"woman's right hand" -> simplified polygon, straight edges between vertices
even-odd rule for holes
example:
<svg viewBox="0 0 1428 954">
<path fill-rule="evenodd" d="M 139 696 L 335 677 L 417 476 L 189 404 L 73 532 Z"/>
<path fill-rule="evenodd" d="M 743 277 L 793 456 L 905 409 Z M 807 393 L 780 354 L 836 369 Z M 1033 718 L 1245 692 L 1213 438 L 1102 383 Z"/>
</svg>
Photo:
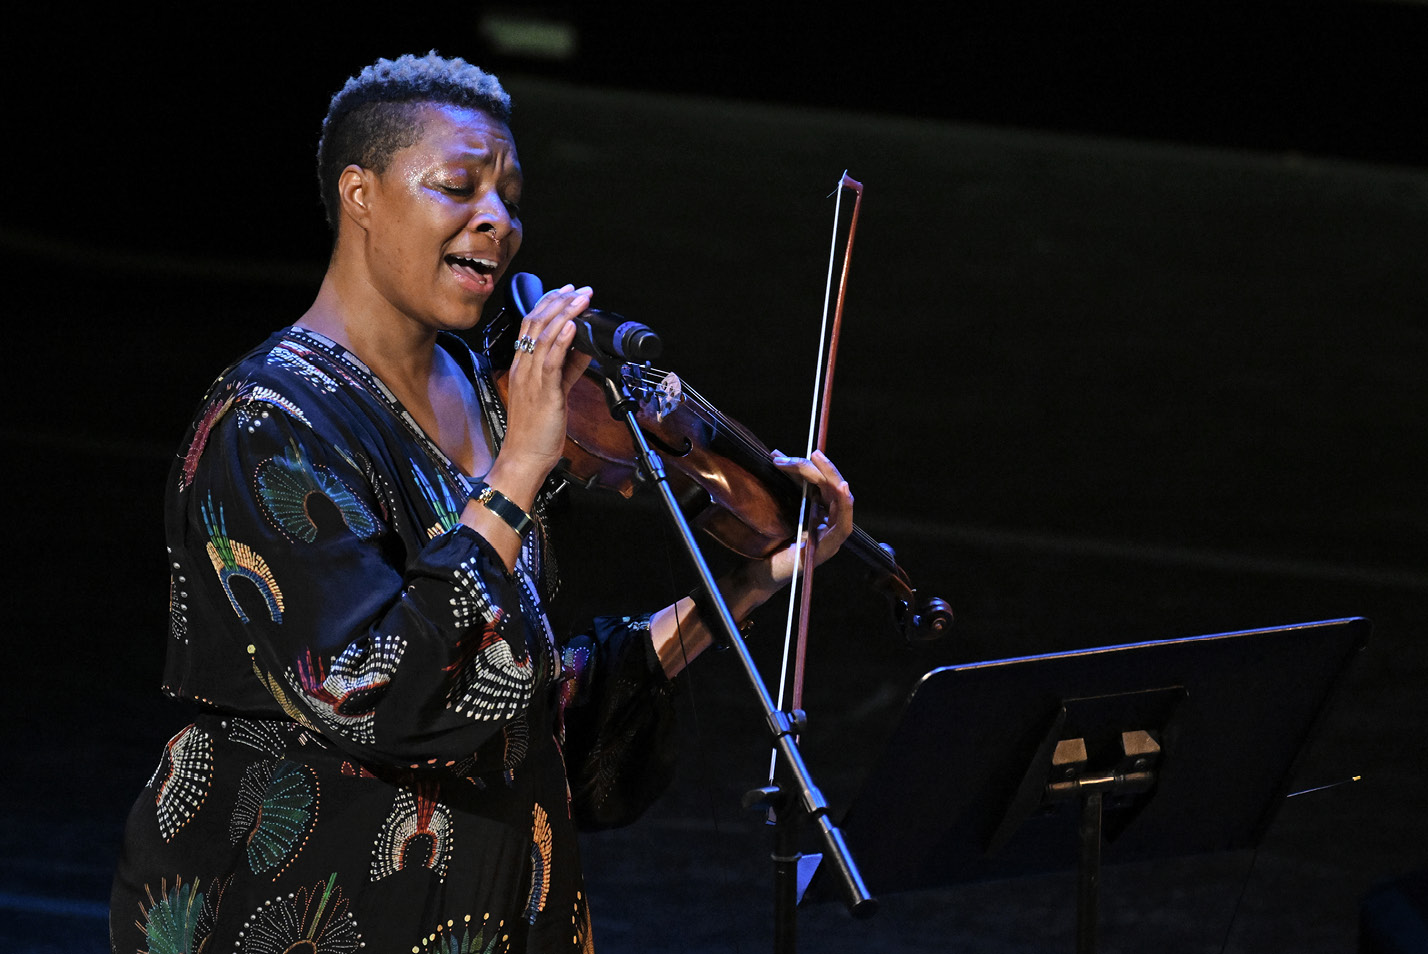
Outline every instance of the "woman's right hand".
<svg viewBox="0 0 1428 954">
<path fill-rule="evenodd" d="M 518 340 L 531 339 L 534 350 L 516 349 L 507 378 L 507 432 L 499 454 L 485 480 L 524 509 L 529 510 L 542 483 L 563 456 L 567 430 L 567 400 L 570 390 L 587 368 L 591 358 L 572 349 L 577 327 L 572 320 L 590 307 L 592 288 L 568 285 L 545 293 L 522 321 Z"/>
</svg>

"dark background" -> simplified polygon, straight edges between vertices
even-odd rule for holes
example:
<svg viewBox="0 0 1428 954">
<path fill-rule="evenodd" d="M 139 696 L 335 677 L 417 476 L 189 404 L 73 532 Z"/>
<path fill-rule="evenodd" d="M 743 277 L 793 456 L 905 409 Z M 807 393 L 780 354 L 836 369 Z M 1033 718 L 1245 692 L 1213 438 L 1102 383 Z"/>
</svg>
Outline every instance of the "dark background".
<svg viewBox="0 0 1428 954">
<path fill-rule="evenodd" d="M 918 589 L 954 604 L 956 634 L 935 647 L 903 647 L 853 564 L 841 557 L 820 573 L 805 741 L 813 770 L 840 813 L 861 787 L 918 674 L 943 664 L 1360 615 L 1376 626 L 1294 779 L 1294 789 L 1364 779 L 1284 803 L 1259 849 L 1109 869 L 1104 950 L 1351 951 L 1362 899 L 1378 884 L 1423 869 L 1425 609 L 1424 383 L 1428 153 L 1423 144 L 1428 8 L 1369 3 L 1248 4 L 1232 9 L 1101 3 L 1081 9 L 966 4 L 929 20 L 886 5 L 843 20 L 726 4 L 643 15 L 582 5 L 262 17 L 248 8 L 223 8 L 221 28 L 167 11 L 50 19 L 6 38 L 1 238 L 9 303 L 5 342 L 9 685 L 2 704 L 10 758 L 0 870 L 0 949 L 101 951 L 108 877 L 123 815 L 185 713 L 157 697 L 166 614 L 160 505 L 166 470 L 195 401 L 222 364 L 309 304 L 328 250 L 310 159 L 325 102 L 345 77 L 378 57 L 434 48 L 490 66 L 508 82 L 527 180 L 525 270 L 594 285 L 599 302 L 659 329 L 668 365 L 772 445 L 802 447 L 836 182 L 844 168 L 866 185 L 828 447 L 858 492 L 860 526 L 893 544 Z M 699 662 L 685 685 L 687 755 L 677 787 L 635 828 L 590 838 L 588 870 L 603 950 L 761 950 L 769 943 L 767 835 L 737 804 L 768 758 L 750 704 L 727 655 Z M 1063 874 L 886 896 L 879 917 L 855 924 L 834 904 L 807 909 L 802 922 L 807 950 L 1070 951 L 1073 881 Z M 568 580 L 561 618 L 655 605 L 688 588 L 689 577 L 650 506 L 582 494 L 563 531 Z M 569 25 L 579 45 L 558 62 L 499 48 L 490 18 L 522 13 Z M 773 679 L 782 608 L 759 615 L 755 651 Z"/>
</svg>

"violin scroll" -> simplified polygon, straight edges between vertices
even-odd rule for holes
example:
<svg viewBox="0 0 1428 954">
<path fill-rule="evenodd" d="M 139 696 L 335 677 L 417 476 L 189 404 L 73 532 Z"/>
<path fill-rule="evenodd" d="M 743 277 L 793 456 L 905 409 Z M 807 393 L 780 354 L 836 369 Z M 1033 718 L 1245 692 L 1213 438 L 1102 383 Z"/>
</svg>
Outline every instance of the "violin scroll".
<svg viewBox="0 0 1428 954">
<path fill-rule="evenodd" d="M 901 626 L 903 636 L 909 642 L 932 642 L 947 634 L 953 621 L 953 614 L 950 604 L 938 597 L 928 597 L 919 604 L 919 612 L 906 615 Z"/>
<path fill-rule="evenodd" d="M 853 536 L 845 546 L 867 564 L 869 581 L 873 588 L 882 593 L 889 603 L 895 626 L 908 644 L 933 642 L 949 633 L 954 617 L 950 604 L 940 597 L 925 597 L 919 603 L 916 591 L 911 585 L 908 576 L 896 562 L 893 548 L 885 542 L 872 543 L 873 556 L 869 551 L 870 538 L 856 527 Z"/>
</svg>

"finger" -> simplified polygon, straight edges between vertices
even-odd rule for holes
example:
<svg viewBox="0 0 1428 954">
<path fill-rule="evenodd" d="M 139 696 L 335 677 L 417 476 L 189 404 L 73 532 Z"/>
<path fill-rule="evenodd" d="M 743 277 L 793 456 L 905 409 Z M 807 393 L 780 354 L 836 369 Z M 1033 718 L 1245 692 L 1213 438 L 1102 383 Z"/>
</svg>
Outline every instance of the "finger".
<svg viewBox="0 0 1428 954">
<path fill-rule="evenodd" d="M 844 480 L 841 473 L 828 456 L 822 450 L 815 450 L 812 458 L 813 462 L 824 475 L 828 477 L 830 482 L 835 484 Z"/>
<path fill-rule="evenodd" d="M 788 457 L 775 450 L 771 460 L 779 469 L 799 477 L 821 490 L 826 486 L 836 485 L 842 478 L 839 472 L 821 452 L 814 451 L 814 459 Z"/>
<path fill-rule="evenodd" d="M 528 365 L 529 362 L 522 360 L 523 356 L 534 354 L 537 341 L 551 321 L 561 313 L 564 305 L 574 293 L 575 289 L 568 285 L 546 292 L 530 310 L 524 315 L 521 322 L 512 365 L 513 372 L 518 365 Z"/>
<path fill-rule="evenodd" d="M 564 323 L 588 310 L 592 295 L 589 286 L 564 292 L 552 300 L 549 312 L 541 317 L 541 324 L 530 333 L 539 340 L 544 335 L 548 341 L 561 332 Z"/>
<path fill-rule="evenodd" d="M 827 524 L 831 527 L 835 525 L 851 527 L 853 518 L 854 502 L 850 487 L 847 481 L 836 482 L 818 486 L 820 500 Z"/>
<path fill-rule="evenodd" d="M 567 351 L 566 361 L 563 370 L 563 378 L 562 385 L 567 396 L 577 381 L 583 376 L 592 360 L 590 356 L 572 349 Z"/>
<path fill-rule="evenodd" d="M 574 339 L 575 329 L 572 319 L 588 309 L 591 298 L 591 290 L 588 286 L 577 289 L 568 285 L 545 294 L 537 307 L 531 310 L 522 326 L 522 338 L 529 340 L 528 353 L 544 371 L 559 372 L 564 365 L 565 355 Z"/>
<path fill-rule="evenodd" d="M 544 371 L 563 380 L 564 369 L 576 335 L 576 326 L 573 320 L 566 318 L 561 321 L 549 324 L 537 341 L 537 350 L 535 355 L 542 363 Z"/>
<path fill-rule="evenodd" d="M 841 528 L 846 528 L 847 532 L 851 532 L 854 518 L 854 500 L 849 483 L 845 480 L 840 482 L 834 487 L 829 506 L 830 515 Z"/>
<path fill-rule="evenodd" d="M 541 297 L 522 318 L 521 329 L 521 334 L 534 334 L 558 307 L 560 302 L 573 290 L 573 286 L 567 285 L 561 288 L 547 291 Z"/>
<path fill-rule="evenodd" d="M 815 564 L 821 564 L 838 552 L 854 531 L 852 494 L 846 481 L 841 481 L 823 496 L 826 502 L 826 515 L 817 532 L 815 546 Z"/>
<path fill-rule="evenodd" d="M 521 333 L 535 339 L 552 323 L 562 318 L 577 315 L 588 306 L 591 291 L 589 287 L 576 288 L 568 284 L 563 287 L 546 292 L 522 320 Z"/>
<path fill-rule="evenodd" d="M 544 318 L 553 310 L 559 308 L 562 303 L 574 293 L 576 287 L 571 284 L 567 284 L 559 288 L 549 290 L 545 292 L 530 311 L 527 317 L 532 317 L 539 321 Z"/>
<path fill-rule="evenodd" d="M 592 290 L 590 286 L 575 287 L 571 285 L 566 285 L 559 289 L 549 293 L 542 300 L 553 315 L 561 315 L 568 316 L 578 314 L 588 307 L 592 294 Z"/>
<path fill-rule="evenodd" d="M 825 515 L 820 536 L 832 535 L 835 550 L 851 533 L 853 526 L 854 501 L 850 486 L 836 466 L 822 451 L 815 450 L 811 459 L 787 457 L 778 451 L 773 451 L 773 462 L 781 469 L 799 476 L 816 489 Z"/>
</svg>

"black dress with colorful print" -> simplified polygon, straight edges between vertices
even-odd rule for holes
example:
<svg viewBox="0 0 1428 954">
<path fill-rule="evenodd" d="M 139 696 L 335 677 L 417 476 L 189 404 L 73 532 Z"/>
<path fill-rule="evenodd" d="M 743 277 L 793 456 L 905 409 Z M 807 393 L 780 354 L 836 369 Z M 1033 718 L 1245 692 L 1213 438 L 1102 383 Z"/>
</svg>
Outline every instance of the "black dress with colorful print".
<svg viewBox="0 0 1428 954">
<path fill-rule="evenodd" d="M 598 618 L 589 632 L 557 642 L 544 613 L 543 532 L 530 533 L 513 574 L 483 538 L 458 521 L 471 481 L 431 442 L 386 388 L 355 356 L 320 335 L 293 327 L 279 332 L 228 369 L 211 387 L 171 474 L 166 513 L 171 581 L 171 619 L 164 692 L 196 704 L 195 720 L 173 737 L 129 817 L 111 901 L 111 943 L 115 952 L 478 952 L 591 950 L 592 945 L 575 830 L 628 824 L 666 787 L 674 757 L 670 692 L 642 618 Z M 506 426 L 485 359 L 449 335 L 439 343 L 463 365 L 478 393 L 497 447 Z"/>
</svg>

